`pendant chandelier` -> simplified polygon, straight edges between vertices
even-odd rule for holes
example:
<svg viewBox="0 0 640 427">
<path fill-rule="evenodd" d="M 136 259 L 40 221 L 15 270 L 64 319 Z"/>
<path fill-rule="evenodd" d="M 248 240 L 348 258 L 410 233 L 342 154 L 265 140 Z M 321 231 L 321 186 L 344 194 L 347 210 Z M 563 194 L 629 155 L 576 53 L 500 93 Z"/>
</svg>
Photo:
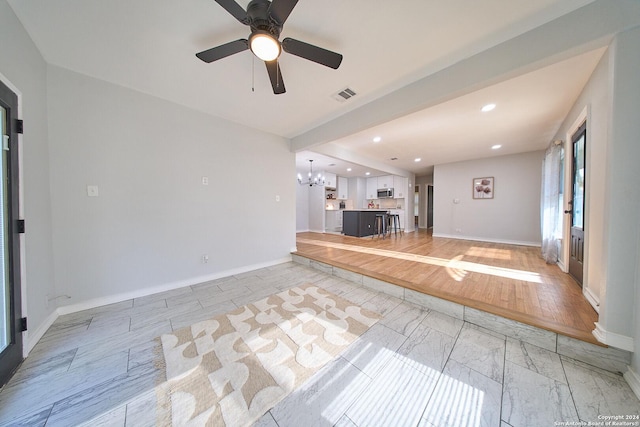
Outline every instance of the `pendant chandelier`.
<svg viewBox="0 0 640 427">
<path fill-rule="evenodd" d="M 310 164 L 310 170 L 308 174 L 308 178 L 303 181 L 302 176 L 299 174 L 297 175 L 299 184 L 303 185 L 307 185 L 311 187 L 314 186 L 322 186 L 325 184 L 325 180 L 321 173 L 319 173 L 314 177 L 313 170 L 313 165 L 312 167 L 313 160 L 309 160 Z"/>
</svg>

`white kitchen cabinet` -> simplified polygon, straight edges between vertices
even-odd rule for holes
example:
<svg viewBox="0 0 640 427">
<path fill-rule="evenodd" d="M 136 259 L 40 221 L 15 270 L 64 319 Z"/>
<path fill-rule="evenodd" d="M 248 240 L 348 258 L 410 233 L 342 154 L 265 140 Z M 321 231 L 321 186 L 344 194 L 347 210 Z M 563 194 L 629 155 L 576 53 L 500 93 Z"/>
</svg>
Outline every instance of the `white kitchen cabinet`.
<svg viewBox="0 0 640 427">
<path fill-rule="evenodd" d="M 344 177 L 338 177 L 337 180 L 337 193 L 338 191 L 337 198 L 340 200 L 346 200 L 349 198 L 348 193 L 348 179 Z"/>
<path fill-rule="evenodd" d="M 408 178 L 404 177 L 397 176 L 393 176 L 393 180 L 394 184 L 393 183 L 394 193 L 394 199 L 403 199 L 408 197 Z"/>
<path fill-rule="evenodd" d="M 371 177 L 366 179 L 366 199 L 377 199 L 378 182 L 378 178 L 376 177 Z"/>
<path fill-rule="evenodd" d="M 340 210 L 325 210 L 325 232 L 342 232 L 342 222 L 343 212 Z"/>
<path fill-rule="evenodd" d="M 328 187 L 335 188 L 337 184 L 336 181 L 337 177 L 336 174 L 332 173 L 326 173 L 325 171 L 324 175 L 325 181 L 325 187 Z"/>
<path fill-rule="evenodd" d="M 394 177 L 391 175 L 386 175 L 388 176 L 383 176 L 377 177 L 377 181 L 378 189 L 384 189 L 393 188 L 394 184 Z"/>
</svg>

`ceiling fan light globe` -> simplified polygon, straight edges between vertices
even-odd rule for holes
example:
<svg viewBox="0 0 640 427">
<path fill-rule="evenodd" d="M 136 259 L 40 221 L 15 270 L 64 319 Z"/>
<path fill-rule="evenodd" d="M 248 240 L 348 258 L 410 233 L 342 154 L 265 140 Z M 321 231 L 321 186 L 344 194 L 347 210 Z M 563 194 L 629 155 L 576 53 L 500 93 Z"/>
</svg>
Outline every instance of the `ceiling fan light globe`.
<svg viewBox="0 0 640 427">
<path fill-rule="evenodd" d="M 272 61 L 278 58 L 281 52 L 280 42 L 267 32 L 258 31 L 253 33 L 250 38 L 249 41 L 251 51 L 260 59 L 264 61 Z"/>
</svg>

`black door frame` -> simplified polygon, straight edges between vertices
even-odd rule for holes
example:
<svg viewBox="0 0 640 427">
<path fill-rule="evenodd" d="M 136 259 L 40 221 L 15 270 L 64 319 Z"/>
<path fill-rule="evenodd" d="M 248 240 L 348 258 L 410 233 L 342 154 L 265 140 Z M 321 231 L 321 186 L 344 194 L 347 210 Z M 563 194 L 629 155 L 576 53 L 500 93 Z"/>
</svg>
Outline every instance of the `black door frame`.
<svg viewBox="0 0 640 427">
<path fill-rule="evenodd" d="M 570 186 L 571 190 L 568 200 L 569 208 L 566 212 L 569 213 L 569 256 L 567 268 L 568 272 L 577 282 L 581 287 L 583 286 L 584 268 L 585 267 L 584 250 L 585 239 L 584 232 L 586 220 L 586 196 L 587 192 L 586 183 L 587 166 L 586 157 L 588 143 L 587 139 L 586 120 L 578 128 L 574 130 L 571 136 L 571 182 Z M 583 186 L 584 188 L 582 202 L 582 206 L 578 207 L 582 213 L 582 228 L 574 227 L 573 221 L 575 211 L 577 207 L 573 205 L 573 200 L 575 196 L 576 158 L 576 144 L 580 139 L 584 139 L 583 156 L 585 174 Z"/>
<path fill-rule="evenodd" d="M 427 229 L 432 228 L 433 228 L 433 210 L 434 188 L 433 184 L 428 184 L 427 187 L 427 213 L 426 211 L 427 219 Z"/>
<path fill-rule="evenodd" d="M 10 248 L 9 253 L 9 262 L 10 302 L 10 342 L 7 348 L 0 353 L 0 386 L 5 384 L 23 360 L 23 338 L 21 282 L 20 277 L 20 239 L 18 227 L 19 211 L 19 158 L 17 121 L 18 117 L 18 96 L 0 80 L 0 103 L 5 109 L 7 113 L 7 128 L 9 136 L 9 157 L 7 163 L 7 200 L 9 201 L 7 242 Z M 4 141 L 0 141 L 0 149 L 4 150 Z"/>
</svg>

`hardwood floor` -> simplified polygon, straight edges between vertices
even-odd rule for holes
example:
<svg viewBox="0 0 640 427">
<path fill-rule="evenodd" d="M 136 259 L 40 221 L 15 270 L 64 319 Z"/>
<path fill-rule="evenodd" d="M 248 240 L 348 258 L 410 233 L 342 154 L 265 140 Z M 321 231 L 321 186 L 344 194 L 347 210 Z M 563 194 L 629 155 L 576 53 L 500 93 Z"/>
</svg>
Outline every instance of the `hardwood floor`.
<svg viewBox="0 0 640 427">
<path fill-rule="evenodd" d="M 591 332 L 598 319 L 598 315 L 582 294 L 581 289 L 575 281 L 556 266 L 546 264 L 540 255 L 540 248 L 532 247 L 431 237 L 431 232 L 421 230 L 384 239 L 358 238 L 340 235 L 304 232 L 297 235 L 297 255 L 302 256 L 470 307 L 588 342 L 598 344 Z"/>
</svg>

